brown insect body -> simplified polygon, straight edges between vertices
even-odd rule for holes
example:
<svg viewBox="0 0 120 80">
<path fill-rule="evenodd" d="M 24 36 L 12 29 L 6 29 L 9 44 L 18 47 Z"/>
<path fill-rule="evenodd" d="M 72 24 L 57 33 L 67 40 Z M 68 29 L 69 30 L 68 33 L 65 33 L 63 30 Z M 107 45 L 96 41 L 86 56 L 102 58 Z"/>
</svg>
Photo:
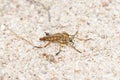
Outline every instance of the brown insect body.
<svg viewBox="0 0 120 80">
<path fill-rule="evenodd" d="M 69 35 L 69 34 L 65 32 L 52 34 L 51 35 L 47 33 L 46 32 L 46 36 L 38 39 L 41 41 L 47 41 L 49 42 L 42 47 L 34 46 L 37 48 L 42 48 L 48 46 L 51 42 L 60 43 L 60 45 L 65 44 L 65 45 L 69 45 L 78 52 L 81 53 L 80 51 L 75 48 L 72 44 L 68 44 L 71 43 L 73 43 L 74 45 L 73 40 L 75 36 L 78 32 L 78 31 L 73 35 Z M 56 54 L 57 56 L 61 51 L 61 46 L 59 50 Z"/>
<path fill-rule="evenodd" d="M 39 39 L 39 40 L 44 41 L 57 42 L 57 43 L 66 44 L 68 43 L 70 38 L 69 34 L 68 34 L 65 32 L 61 33 L 57 33 L 52 35 L 48 35 Z"/>
</svg>

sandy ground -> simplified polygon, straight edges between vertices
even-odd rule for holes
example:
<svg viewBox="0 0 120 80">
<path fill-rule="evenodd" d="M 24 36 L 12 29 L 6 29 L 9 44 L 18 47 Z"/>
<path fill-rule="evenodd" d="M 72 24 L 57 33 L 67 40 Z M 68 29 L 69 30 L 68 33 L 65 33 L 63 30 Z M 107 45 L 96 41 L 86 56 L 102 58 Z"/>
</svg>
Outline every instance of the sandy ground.
<svg viewBox="0 0 120 80">
<path fill-rule="evenodd" d="M 120 0 L 0 0 L 0 80 L 120 80 Z M 39 41 L 39 38 L 45 36 L 45 31 L 51 34 L 64 32 L 65 31 L 73 36 L 77 30 L 79 33 L 75 36 L 81 39 L 86 39 L 91 38 L 94 40 L 84 41 L 80 41 L 76 39 L 74 40 L 74 44 L 76 48 L 80 50 L 82 53 L 77 52 L 69 46 L 63 47 L 61 53 L 57 56 L 54 55 L 59 49 L 59 44 L 52 43 L 45 48 L 37 49 L 24 40 L 25 39 L 29 41 L 34 45 L 38 46 L 39 45 L 44 45 L 46 42 Z M 20 38 L 23 37 L 24 39 Z"/>
</svg>

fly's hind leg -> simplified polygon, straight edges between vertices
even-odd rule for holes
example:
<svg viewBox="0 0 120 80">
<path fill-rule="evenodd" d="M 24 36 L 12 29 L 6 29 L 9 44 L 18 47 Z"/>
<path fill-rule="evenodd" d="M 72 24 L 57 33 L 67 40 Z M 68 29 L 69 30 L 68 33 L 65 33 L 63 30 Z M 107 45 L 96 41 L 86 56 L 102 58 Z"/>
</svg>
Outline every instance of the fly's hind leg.
<svg viewBox="0 0 120 80">
<path fill-rule="evenodd" d="M 49 41 L 48 43 L 42 46 L 33 46 L 36 48 L 43 48 L 48 46 L 51 42 Z"/>
<path fill-rule="evenodd" d="M 56 53 L 56 56 L 62 51 L 61 48 L 66 46 L 65 45 L 65 44 L 60 43 L 59 51 Z"/>
</svg>

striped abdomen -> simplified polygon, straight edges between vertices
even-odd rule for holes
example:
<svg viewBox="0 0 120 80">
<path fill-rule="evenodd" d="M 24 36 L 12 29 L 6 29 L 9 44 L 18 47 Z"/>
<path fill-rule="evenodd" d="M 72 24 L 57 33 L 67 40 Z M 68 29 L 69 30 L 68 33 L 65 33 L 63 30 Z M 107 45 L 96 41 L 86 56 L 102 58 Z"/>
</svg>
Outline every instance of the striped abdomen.
<svg viewBox="0 0 120 80">
<path fill-rule="evenodd" d="M 45 41 L 52 41 L 52 42 L 60 40 L 62 38 L 59 36 L 45 36 L 47 37 L 43 37 L 38 40 Z"/>
</svg>

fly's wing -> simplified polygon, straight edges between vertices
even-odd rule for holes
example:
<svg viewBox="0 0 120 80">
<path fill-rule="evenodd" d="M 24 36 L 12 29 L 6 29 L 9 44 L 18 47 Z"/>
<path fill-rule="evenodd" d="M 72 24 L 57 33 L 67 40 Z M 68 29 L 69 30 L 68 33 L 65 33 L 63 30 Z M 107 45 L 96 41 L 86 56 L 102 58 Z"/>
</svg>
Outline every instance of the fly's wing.
<svg viewBox="0 0 120 80">
<path fill-rule="evenodd" d="M 61 40 L 61 39 L 63 35 L 60 33 L 56 33 L 50 36 L 52 37 L 56 40 Z"/>
<path fill-rule="evenodd" d="M 62 34 L 60 33 L 57 33 L 53 34 L 53 36 L 62 36 Z"/>
<path fill-rule="evenodd" d="M 56 42 L 62 38 L 62 35 L 60 33 L 57 33 L 55 34 L 48 35 L 39 39 L 42 41 L 49 41 Z"/>
<path fill-rule="evenodd" d="M 62 32 L 62 33 L 64 36 L 68 36 L 70 35 L 66 32 Z"/>
</svg>

